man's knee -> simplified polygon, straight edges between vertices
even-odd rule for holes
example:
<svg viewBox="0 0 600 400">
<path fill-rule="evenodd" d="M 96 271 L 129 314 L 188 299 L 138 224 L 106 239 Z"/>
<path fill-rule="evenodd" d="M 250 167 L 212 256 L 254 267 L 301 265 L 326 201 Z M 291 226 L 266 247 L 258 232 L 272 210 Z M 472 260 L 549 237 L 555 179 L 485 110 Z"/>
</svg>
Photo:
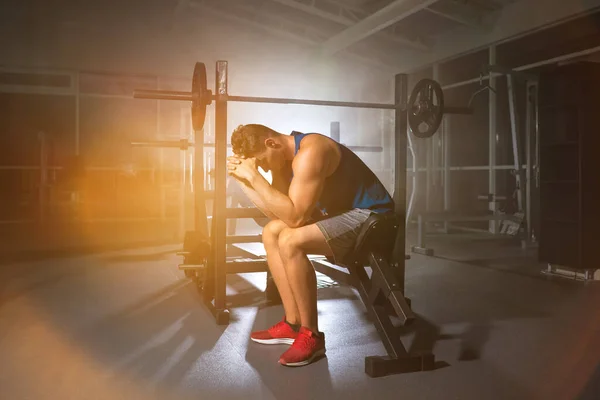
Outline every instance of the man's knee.
<svg viewBox="0 0 600 400">
<path fill-rule="evenodd" d="M 282 258 L 288 258 L 299 252 L 302 253 L 302 244 L 299 236 L 296 229 L 290 228 L 286 228 L 281 231 L 278 240 L 278 245 L 280 250 L 280 254 Z"/>
<path fill-rule="evenodd" d="M 281 233 L 287 226 L 283 221 L 279 220 L 272 220 L 266 224 L 263 229 L 262 236 L 262 240 L 265 247 L 269 247 L 278 246 L 279 238 Z"/>
</svg>

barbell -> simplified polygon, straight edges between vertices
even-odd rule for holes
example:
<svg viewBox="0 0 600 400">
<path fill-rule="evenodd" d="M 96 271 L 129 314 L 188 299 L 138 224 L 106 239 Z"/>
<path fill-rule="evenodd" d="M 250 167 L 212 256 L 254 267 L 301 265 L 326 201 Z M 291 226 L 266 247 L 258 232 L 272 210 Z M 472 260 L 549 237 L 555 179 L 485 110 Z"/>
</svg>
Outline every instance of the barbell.
<svg viewBox="0 0 600 400">
<path fill-rule="evenodd" d="M 351 102 L 301 99 L 239 96 L 232 96 L 225 93 L 216 95 L 207 87 L 207 77 L 205 63 L 197 62 L 194 67 L 191 92 L 140 89 L 134 90 L 133 98 L 144 99 L 190 101 L 192 105 L 192 121 L 194 130 L 202 130 L 204 125 L 206 113 L 206 107 L 216 101 L 280 104 L 291 104 L 325 106 L 372 109 L 393 110 L 401 107 L 401 105 L 385 103 Z M 432 137 L 440 126 L 444 113 L 455 114 L 472 114 L 472 109 L 465 107 L 445 107 L 442 88 L 437 81 L 429 79 L 423 79 L 417 83 L 411 94 L 407 107 L 409 126 L 414 135 L 420 138 Z"/>
<path fill-rule="evenodd" d="M 177 140 L 162 140 L 140 141 L 135 141 L 131 142 L 131 147 L 168 148 L 176 148 L 185 151 L 196 146 L 194 143 L 185 138 Z M 344 145 L 352 151 L 356 152 L 383 153 L 383 147 L 379 146 L 362 146 Z M 216 143 L 204 143 L 202 147 L 214 147 Z M 232 147 L 229 143 L 226 147 Z"/>
</svg>

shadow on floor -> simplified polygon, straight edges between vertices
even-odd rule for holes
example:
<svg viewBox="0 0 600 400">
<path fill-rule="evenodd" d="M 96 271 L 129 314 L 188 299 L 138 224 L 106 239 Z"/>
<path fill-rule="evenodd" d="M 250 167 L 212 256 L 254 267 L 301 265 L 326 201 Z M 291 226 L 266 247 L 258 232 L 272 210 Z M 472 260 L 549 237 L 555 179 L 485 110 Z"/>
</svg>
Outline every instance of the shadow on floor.
<svg viewBox="0 0 600 400">
<path fill-rule="evenodd" d="M 88 273 L 91 269 L 96 270 L 115 267 L 114 262 L 131 262 L 158 261 L 166 259 L 178 250 L 170 249 L 149 254 L 122 254 L 100 257 L 92 261 L 83 259 L 79 262 L 66 259 L 67 255 L 51 259 L 30 264 L 5 265 L 0 268 L 0 306 L 36 290 L 52 285 L 63 279 Z M 10 288 L 15 280 L 18 281 L 17 288 Z M 142 263 L 139 268 L 147 268 Z"/>
<path fill-rule="evenodd" d="M 192 299 L 196 294 L 190 280 L 183 279 L 165 287 L 118 312 L 107 316 L 98 323 L 82 332 L 75 333 L 74 339 L 87 351 L 93 354 L 95 359 L 102 362 L 116 374 L 124 373 L 129 376 L 155 383 L 159 382 L 163 385 L 175 387 L 192 367 L 197 363 L 203 353 L 211 350 L 219 339 L 223 331 L 215 326 L 207 327 L 206 323 L 208 311 L 198 302 Z"/>
</svg>

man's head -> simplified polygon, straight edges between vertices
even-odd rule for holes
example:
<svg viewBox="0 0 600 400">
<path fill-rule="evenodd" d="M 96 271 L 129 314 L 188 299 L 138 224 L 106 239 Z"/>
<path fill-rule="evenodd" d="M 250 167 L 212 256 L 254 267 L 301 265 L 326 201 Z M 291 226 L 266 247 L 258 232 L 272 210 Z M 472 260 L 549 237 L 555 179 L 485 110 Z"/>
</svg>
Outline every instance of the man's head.
<svg viewBox="0 0 600 400">
<path fill-rule="evenodd" d="M 233 131 L 231 139 L 234 155 L 246 158 L 253 157 L 257 159 L 257 165 L 267 172 L 271 170 L 277 170 L 283 168 L 285 161 L 285 148 L 283 139 L 281 134 L 263 125 L 255 124 L 250 124 L 246 125 L 241 125 Z"/>
</svg>

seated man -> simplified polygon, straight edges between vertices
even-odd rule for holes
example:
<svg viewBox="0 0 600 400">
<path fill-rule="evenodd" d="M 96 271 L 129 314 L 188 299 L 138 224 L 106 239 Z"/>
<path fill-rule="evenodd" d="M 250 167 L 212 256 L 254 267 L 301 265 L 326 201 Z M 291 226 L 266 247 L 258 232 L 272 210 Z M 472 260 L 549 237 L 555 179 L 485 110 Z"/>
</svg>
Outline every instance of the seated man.
<svg viewBox="0 0 600 400">
<path fill-rule="evenodd" d="M 279 359 L 280 364 L 288 366 L 300 366 L 308 364 L 325 354 L 325 336 L 318 330 L 316 275 L 307 255 L 312 254 L 330 256 L 340 263 L 353 247 L 362 225 L 372 213 L 383 213 L 395 210 L 393 200 L 375 174 L 348 148 L 323 135 L 294 132 L 290 135 L 281 134 L 265 126 L 253 124 L 239 126 L 233 133 L 231 138 L 234 156 L 228 158 L 228 173 L 238 180 L 251 201 L 272 220 L 263 229 L 263 240 L 269 268 L 282 299 L 285 314 L 281 322 L 266 330 L 252 333 L 251 340 L 264 344 L 293 344 Z M 273 179 L 270 185 L 257 168 L 272 172 Z"/>
</svg>

